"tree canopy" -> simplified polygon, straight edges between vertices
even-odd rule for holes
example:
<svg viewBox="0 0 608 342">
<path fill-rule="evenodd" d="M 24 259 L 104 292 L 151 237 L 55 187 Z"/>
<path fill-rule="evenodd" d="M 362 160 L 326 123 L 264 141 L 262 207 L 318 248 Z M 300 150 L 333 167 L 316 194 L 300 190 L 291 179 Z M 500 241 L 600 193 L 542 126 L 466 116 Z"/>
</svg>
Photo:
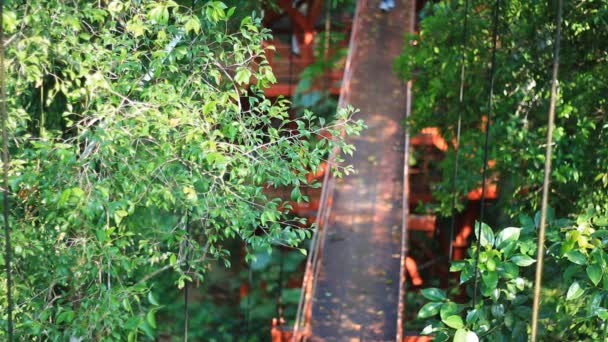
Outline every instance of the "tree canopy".
<svg viewBox="0 0 608 342">
<path fill-rule="evenodd" d="M 422 294 L 428 301 L 418 313 L 418 318 L 427 322 L 423 334 L 434 334 L 436 340 L 470 341 L 480 339 L 496 341 L 527 341 L 529 336 L 539 224 L 540 191 L 543 183 L 551 70 L 556 30 L 556 2 L 500 1 L 497 59 L 489 147 L 492 179 L 499 181 L 500 198 L 487 209 L 494 214 L 475 227 L 475 241 L 465 260 L 452 262 L 451 271 L 459 273 L 459 283 L 470 299 L 477 295 L 478 302 L 455 300 L 454 294 L 433 288 L 423 290 Z M 606 274 L 608 255 L 606 227 L 608 223 L 607 171 L 608 161 L 607 135 L 608 124 L 606 94 L 608 90 L 608 37 L 605 29 L 608 22 L 608 3 L 604 0 L 564 2 L 558 96 L 555 128 L 553 163 L 548 221 L 540 315 L 539 339 L 590 341 L 605 340 L 608 332 L 606 292 L 608 285 Z M 492 17 L 495 1 L 477 0 L 470 2 L 468 38 L 463 42 L 464 1 L 444 1 L 427 4 L 422 14 L 419 33 L 406 37 L 406 47 L 394 66 L 403 79 L 414 79 L 414 114 L 409 123 L 415 130 L 430 126 L 438 127 L 450 147 L 440 165 L 444 177 L 433 188 L 437 203 L 429 209 L 448 217 L 452 210 L 452 177 L 457 146 L 461 157 L 459 176 L 456 186 L 460 198 L 457 210 L 465 205 L 464 194 L 480 185 L 485 139 L 482 122 L 488 119 L 489 73 L 492 42 Z M 463 47 L 466 65 L 464 102 L 459 104 L 460 69 Z M 459 112 L 463 120 L 462 140 L 455 146 L 456 125 Z M 508 227 L 495 231 L 489 226 Z"/>
<path fill-rule="evenodd" d="M 482 116 L 488 113 L 488 77 L 492 39 L 492 1 L 471 1 L 468 35 L 465 47 L 466 65 L 464 105 L 459 104 L 460 72 L 464 1 L 431 3 L 423 10 L 419 34 L 408 37 L 402 54 L 394 66 L 403 79 L 414 79 L 414 114 L 410 123 L 417 129 L 428 126 L 437 126 L 451 147 L 441 167 L 445 174 L 444 181 L 435 187 L 435 195 L 440 201 L 438 210 L 447 216 L 451 209 L 451 175 L 453 171 L 455 131 L 458 112 L 463 114 L 463 131 L 460 154 L 463 161 L 457 186 L 459 193 L 465 193 L 479 185 L 481 179 L 482 151 L 485 133 L 481 130 Z M 517 216 L 521 211 L 534 210 L 539 204 L 543 173 L 544 151 L 555 29 L 555 5 L 526 1 L 501 2 L 493 113 L 490 136 L 490 160 L 497 161 L 493 170 L 500 175 L 501 203 L 498 207 L 507 214 L 502 218 Z M 602 147 L 606 145 L 607 133 L 606 100 L 603 95 L 607 92 L 606 35 L 605 27 L 608 16 L 605 0 L 565 4 L 559 79 L 559 94 L 555 134 L 554 167 L 552 174 L 552 204 L 561 215 L 585 211 L 589 205 L 602 212 L 608 209 L 604 190 L 608 185 L 607 166 L 608 150 Z M 414 40 L 418 45 L 409 45 Z"/>
<path fill-rule="evenodd" d="M 265 188 L 293 186 L 292 201 L 306 200 L 299 188 L 320 185 L 307 182 L 306 173 L 316 170 L 332 148 L 351 154 L 354 147 L 344 142 L 341 133 L 357 134 L 363 125 L 352 120 L 353 109 L 342 109 L 331 123 L 308 112 L 296 120 L 289 116 L 289 101 L 265 99 L 263 88 L 276 81 L 261 42 L 271 37 L 257 13 L 245 13 L 220 1 L 165 1 L 139 0 L 85 1 L 33 0 L 6 4 L 3 20 L 6 32 L 7 94 L 11 152 L 10 177 L 16 334 L 26 339 L 35 337 L 62 341 L 74 336 L 90 340 L 135 340 L 154 337 L 159 286 L 153 281 L 161 274 L 168 274 L 180 289 L 187 281 L 202 280 L 210 260 L 229 262 L 225 240 L 241 239 L 249 250 L 281 245 L 295 247 L 311 233 L 289 214 L 290 203 L 266 194 Z M 6 308 L 5 273 L 1 274 L 0 300 Z M 1 310 L 0 321 L 6 325 L 6 310 Z M 338 175 L 351 169 L 335 166 Z"/>
</svg>

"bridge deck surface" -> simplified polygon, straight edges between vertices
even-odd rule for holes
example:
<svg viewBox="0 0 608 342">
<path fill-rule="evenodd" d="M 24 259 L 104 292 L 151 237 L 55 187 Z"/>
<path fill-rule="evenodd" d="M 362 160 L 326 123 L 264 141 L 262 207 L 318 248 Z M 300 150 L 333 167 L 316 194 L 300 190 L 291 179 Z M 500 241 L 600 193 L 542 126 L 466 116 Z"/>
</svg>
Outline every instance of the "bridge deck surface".
<svg viewBox="0 0 608 342">
<path fill-rule="evenodd" d="M 403 152 L 404 132 L 402 125 L 406 109 L 405 86 L 394 76 L 392 65 L 404 42 L 404 32 L 411 24 L 411 1 L 399 0 L 395 9 L 387 13 L 378 11 L 378 0 L 361 1 L 363 7 L 354 25 L 359 25 L 356 46 L 351 62 L 352 74 L 346 102 L 361 110 L 357 117 L 364 119 L 368 127 L 360 137 L 351 138 L 357 149 L 354 157 L 347 161 L 355 166 L 358 173 L 337 181 L 333 197 L 333 205 L 327 227 L 327 237 L 322 255 L 322 262 L 313 307 L 311 326 L 313 341 L 381 341 L 394 340 L 396 332 L 400 255 L 401 221 L 403 182 L 402 176 L 404 159 Z"/>
</svg>

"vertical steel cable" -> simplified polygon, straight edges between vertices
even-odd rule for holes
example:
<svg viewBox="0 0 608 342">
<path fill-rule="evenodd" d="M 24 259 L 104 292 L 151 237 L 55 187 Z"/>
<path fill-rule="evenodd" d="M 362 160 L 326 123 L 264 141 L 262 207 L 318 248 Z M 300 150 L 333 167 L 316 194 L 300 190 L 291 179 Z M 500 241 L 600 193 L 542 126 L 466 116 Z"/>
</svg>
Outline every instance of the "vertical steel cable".
<svg viewBox="0 0 608 342">
<path fill-rule="evenodd" d="M 550 107 L 549 108 L 544 171 L 544 178 L 542 196 L 541 213 L 538 242 L 537 251 L 537 265 L 536 269 L 532 316 L 531 341 L 535 342 L 537 337 L 538 318 L 540 303 L 540 293 L 542 285 L 542 279 L 544 251 L 544 246 L 550 182 L 552 147 L 552 138 L 554 127 L 555 112 L 557 93 L 557 81 L 559 65 L 559 59 L 561 35 L 561 28 L 563 5 L 563 0 L 558 0 L 558 6 L 557 11 L 555 44 L 554 48 L 551 87 Z"/>
<path fill-rule="evenodd" d="M 409 253 L 408 225 L 410 184 L 409 180 L 410 168 L 409 162 L 410 140 L 410 133 L 409 124 L 404 127 L 404 148 L 403 155 L 404 161 L 402 177 L 403 177 L 403 189 L 402 202 L 400 256 L 399 282 L 398 293 L 396 341 L 402 341 L 403 339 L 405 324 L 405 302 L 407 290 L 407 271 L 405 265 L 405 261 Z M 412 82 L 410 79 L 405 86 L 406 95 L 405 100 L 406 109 L 405 116 L 406 120 L 411 117 L 412 105 Z M 416 23 L 416 5 L 411 3 L 410 12 L 410 25 L 406 29 L 410 32 L 414 32 Z"/>
<path fill-rule="evenodd" d="M 14 340 L 13 333 L 13 311 L 12 288 L 11 249 L 9 213 L 9 184 L 8 180 L 9 164 L 8 134 L 7 129 L 7 116 L 6 101 L 5 78 L 4 49 L 3 11 L 4 1 L 0 0 L 0 98 L 1 121 L 2 127 L 2 152 L 3 174 L 3 212 L 5 240 L 5 254 L 7 297 L 7 315 L 8 341 L 12 342 Z"/>
<path fill-rule="evenodd" d="M 403 341 L 405 298 L 407 286 L 406 278 L 407 274 L 405 265 L 405 261 L 409 253 L 408 238 L 409 195 L 410 190 L 409 173 L 409 161 L 410 139 L 410 130 L 408 124 L 405 128 L 404 145 L 404 158 L 403 177 L 402 220 L 400 256 L 399 295 L 397 317 L 397 324 L 396 341 Z M 410 79 L 406 84 L 406 120 L 411 117 L 412 97 L 412 82 Z"/>
<path fill-rule="evenodd" d="M 461 132 L 462 120 L 462 113 L 465 109 L 464 100 L 464 88 L 465 78 L 466 58 L 466 54 L 468 39 L 468 22 L 469 0 L 465 0 L 462 37 L 461 56 L 460 81 L 459 100 L 460 107 L 458 113 L 455 152 L 455 160 L 452 183 L 452 204 L 450 224 L 450 235 L 448 261 L 451 262 L 453 255 L 453 248 L 455 228 L 456 205 L 458 200 L 457 185 L 459 166 Z"/>
<path fill-rule="evenodd" d="M 489 74 L 489 88 L 488 111 L 485 128 L 485 140 L 483 160 L 482 182 L 482 186 L 480 202 L 480 215 L 477 227 L 477 237 L 478 235 L 476 246 L 474 285 L 473 302 L 473 308 L 477 303 L 477 294 L 479 279 L 479 272 L 478 268 L 479 264 L 481 228 L 484 221 L 484 214 L 488 159 L 489 151 L 489 145 L 491 122 L 493 111 L 493 99 L 496 68 L 496 55 L 498 34 L 498 30 L 500 7 L 500 0 L 496 0 L 494 5 L 493 28 L 493 40 L 491 62 Z"/>
<path fill-rule="evenodd" d="M 186 342 L 188 341 L 189 321 L 189 285 L 190 281 L 186 279 L 184 289 L 184 341 Z M 186 213 L 186 221 L 185 226 L 186 234 L 185 236 L 186 240 L 184 244 L 185 264 L 186 269 L 186 273 L 188 276 L 190 271 L 189 258 L 189 247 L 190 225 L 190 213 L 188 210 Z"/>
<path fill-rule="evenodd" d="M 188 341 L 189 323 L 189 284 L 190 282 L 186 279 L 184 290 L 184 341 L 186 342 Z M 186 231 L 185 256 L 185 264 L 188 276 L 190 271 L 189 258 L 189 248 L 190 226 L 190 212 L 189 209 L 186 213 Z M 194 12 L 196 0 L 191 0 L 191 11 Z"/>
</svg>

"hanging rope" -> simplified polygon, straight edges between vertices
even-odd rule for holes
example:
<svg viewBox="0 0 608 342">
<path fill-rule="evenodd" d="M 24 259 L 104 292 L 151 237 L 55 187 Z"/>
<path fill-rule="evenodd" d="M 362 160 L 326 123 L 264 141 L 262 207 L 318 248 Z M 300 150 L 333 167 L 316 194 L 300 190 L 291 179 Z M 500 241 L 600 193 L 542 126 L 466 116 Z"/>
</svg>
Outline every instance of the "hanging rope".
<svg viewBox="0 0 608 342">
<path fill-rule="evenodd" d="M 403 341 L 405 298 L 407 288 L 407 282 L 406 280 L 407 274 L 405 261 L 409 253 L 408 229 L 409 203 L 410 184 L 409 179 L 410 167 L 409 163 L 410 137 L 410 132 L 409 125 L 406 125 L 404 135 L 404 155 L 403 178 L 402 214 L 401 220 L 402 220 L 400 256 L 399 295 L 397 317 L 397 324 L 396 341 Z M 406 101 L 406 120 L 411 117 L 412 84 L 411 80 L 406 83 L 405 89 L 406 93 L 405 99 Z"/>
<path fill-rule="evenodd" d="M 450 235 L 448 261 L 451 262 L 453 255 L 453 248 L 455 229 L 456 206 L 458 198 L 457 189 L 457 183 L 459 167 L 459 162 L 461 133 L 462 113 L 465 109 L 464 100 L 464 87 L 465 79 L 466 57 L 468 39 L 468 22 L 469 0 L 465 0 L 462 37 L 461 56 L 459 103 L 460 107 L 458 112 L 456 138 L 455 151 L 455 159 L 452 183 L 452 203 L 450 225 Z"/>
<path fill-rule="evenodd" d="M 491 53 L 491 64 L 489 74 L 489 88 L 488 111 L 485 128 L 485 140 L 483 160 L 482 183 L 480 205 L 480 215 L 477 227 L 477 236 L 480 237 L 481 233 L 481 228 L 484 221 L 485 195 L 486 191 L 487 171 L 491 120 L 493 112 L 493 98 L 496 68 L 496 55 L 498 34 L 498 30 L 500 6 L 500 0 L 496 0 L 494 5 L 493 28 L 493 43 Z M 477 294 L 479 283 L 479 271 L 478 269 L 480 253 L 480 238 L 478 238 L 476 245 L 474 286 L 473 301 L 473 308 L 477 303 Z"/>
<path fill-rule="evenodd" d="M 0 0 L 0 91 L 1 103 L 0 108 L 1 112 L 2 136 L 3 189 L 3 212 L 5 239 L 5 254 L 7 299 L 7 323 L 8 341 L 11 342 L 14 340 L 13 333 L 13 311 L 12 288 L 11 249 L 9 213 L 9 184 L 8 180 L 9 164 L 8 134 L 7 129 L 7 118 L 6 99 L 5 80 L 4 47 L 3 13 L 4 1 Z"/>
<path fill-rule="evenodd" d="M 184 341 L 188 342 L 189 320 L 189 285 L 190 281 L 186 279 L 184 289 Z M 188 210 L 186 213 L 185 231 L 186 230 L 184 246 L 185 260 L 186 273 L 188 276 L 190 272 L 189 257 L 189 241 L 188 241 L 190 234 L 190 213 Z"/>
<path fill-rule="evenodd" d="M 531 339 L 532 342 L 536 341 L 538 322 L 538 318 L 540 303 L 540 292 L 542 285 L 542 278 L 544 255 L 544 245 L 549 192 L 551 167 L 552 146 L 552 142 L 554 126 L 555 110 L 557 94 L 557 79 L 558 75 L 562 17 L 563 5 L 563 0 L 558 0 L 557 16 L 556 21 L 556 31 L 555 44 L 553 58 L 553 64 L 551 84 L 551 93 L 548 120 L 546 150 L 544 170 L 544 176 L 542 196 L 541 213 L 537 251 L 537 266 L 536 270 L 532 316 Z"/>
<path fill-rule="evenodd" d="M 189 284 L 190 282 L 187 278 L 185 282 L 184 293 L 184 341 L 187 342 L 188 340 L 189 324 Z M 190 272 L 189 257 L 189 248 L 190 228 L 190 210 L 186 210 L 186 220 L 185 227 L 186 233 L 185 238 L 186 240 L 184 245 L 185 261 L 186 273 L 188 276 Z M 191 0 L 191 11 L 194 12 L 196 3 L 196 0 Z"/>
</svg>

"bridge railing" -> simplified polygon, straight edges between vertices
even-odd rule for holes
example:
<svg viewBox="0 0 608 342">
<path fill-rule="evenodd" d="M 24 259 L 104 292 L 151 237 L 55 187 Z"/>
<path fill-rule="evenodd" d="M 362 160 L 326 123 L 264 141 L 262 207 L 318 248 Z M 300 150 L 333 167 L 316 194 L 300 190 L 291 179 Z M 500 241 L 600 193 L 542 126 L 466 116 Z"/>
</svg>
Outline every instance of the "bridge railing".
<svg viewBox="0 0 608 342">
<path fill-rule="evenodd" d="M 335 186 L 335 178 L 331 170 L 338 152 L 335 148 L 330 155 L 328 161 L 329 166 L 324 176 L 323 185 L 318 212 L 315 224 L 316 228 L 311 239 L 311 244 L 307 259 L 305 273 L 302 284 L 302 288 L 295 321 L 293 329 L 292 342 L 298 341 L 309 335 L 311 331 L 312 308 L 321 261 L 321 257 L 326 237 L 328 220 L 330 215 L 332 198 Z M 352 78 L 352 63 L 357 51 L 358 33 L 359 33 L 361 24 L 359 20 L 360 14 L 367 6 L 367 0 L 360 0 L 357 5 L 349 42 L 349 49 L 344 71 L 340 95 L 339 99 L 338 108 L 344 108 L 349 104 L 350 90 L 350 85 Z"/>
</svg>

